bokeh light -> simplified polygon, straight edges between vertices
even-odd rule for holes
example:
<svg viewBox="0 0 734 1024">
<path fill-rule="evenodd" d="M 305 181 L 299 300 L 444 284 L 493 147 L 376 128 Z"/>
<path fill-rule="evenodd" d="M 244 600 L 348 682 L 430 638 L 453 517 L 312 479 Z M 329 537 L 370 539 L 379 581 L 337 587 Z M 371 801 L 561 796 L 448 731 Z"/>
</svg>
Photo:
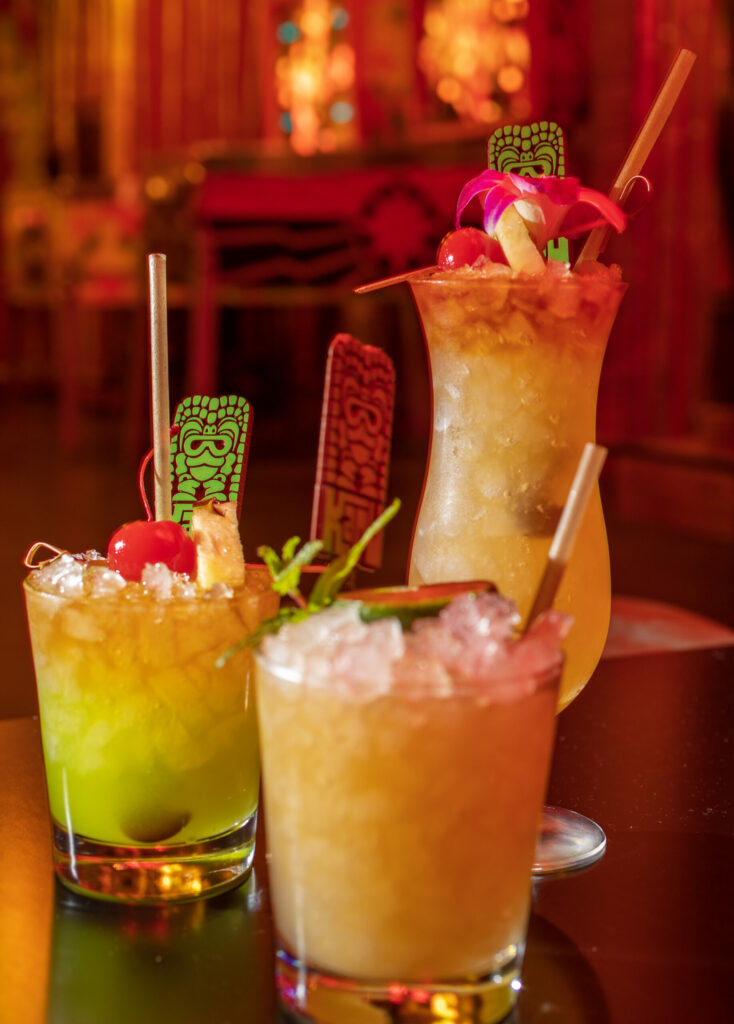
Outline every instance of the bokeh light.
<svg viewBox="0 0 734 1024">
<path fill-rule="evenodd" d="M 529 91 L 530 45 L 525 23 L 529 9 L 529 0 L 428 0 L 423 23 L 424 32 L 419 49 L 419 63 L 428 83 L 438 98 L 461 119 L 487 125 L 511 118 L 521 119 L 529 109 Z"/>
<path fill-rule="evenodd" d="M 283 49 L 275 64 L 275 92 L 281 111 L 279 122 L 282 131 L 289 136 L 290 143 L 295 152 L 305 156 L 320 152 L 331 152 L 350 145 L 356 139 L 356 111 L 354 94 L 355 72 L 354 51 L 346 36 L 350 18 L 345 8 L 328 0 L 302 0 L 289 11 L 289 16 L 277 26 L 276 36 Z"/>
</svg>

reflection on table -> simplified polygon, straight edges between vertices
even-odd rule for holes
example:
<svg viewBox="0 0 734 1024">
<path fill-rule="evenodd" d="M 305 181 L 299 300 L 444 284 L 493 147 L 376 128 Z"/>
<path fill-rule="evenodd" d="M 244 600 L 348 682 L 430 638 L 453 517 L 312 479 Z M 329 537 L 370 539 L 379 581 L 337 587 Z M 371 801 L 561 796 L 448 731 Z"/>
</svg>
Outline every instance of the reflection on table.
<svg viewBox="0 0 734 1024">
<path fill-rule="evenodd" d="M 90 906 L 90 901 L 56 886 L 48 983 L 48 1020 L 64 1024 L 90 1024 L 103 1021 L 112 1024 L 136 1022 L 245 1020 L 254 1024 L 271 1024 L 274 1018 L 274 996 L 271 978 L 272 955 L 265 893 L 256 870 L 244 886 L 218 898 L 168 907 L 120 907 L 108 904 Z"/>
</svg>

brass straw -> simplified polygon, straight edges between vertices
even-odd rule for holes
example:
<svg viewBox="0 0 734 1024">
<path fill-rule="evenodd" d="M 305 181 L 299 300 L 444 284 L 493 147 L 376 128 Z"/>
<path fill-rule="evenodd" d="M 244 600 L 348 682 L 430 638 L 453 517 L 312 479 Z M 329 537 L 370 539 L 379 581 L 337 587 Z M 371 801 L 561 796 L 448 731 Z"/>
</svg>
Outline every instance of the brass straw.
<svg viewBox="0 0 734 1024">
<path fill-rule="evenodd" d="M 167 331 L 166 270 L 166 256 L 158 253 L 148 255 L 150 326 L 152 434 L 154 453 L 154 507 L 156 520 L 170 520 L 172 516 L 170 449 L 170 422 Z"/>
</svg>

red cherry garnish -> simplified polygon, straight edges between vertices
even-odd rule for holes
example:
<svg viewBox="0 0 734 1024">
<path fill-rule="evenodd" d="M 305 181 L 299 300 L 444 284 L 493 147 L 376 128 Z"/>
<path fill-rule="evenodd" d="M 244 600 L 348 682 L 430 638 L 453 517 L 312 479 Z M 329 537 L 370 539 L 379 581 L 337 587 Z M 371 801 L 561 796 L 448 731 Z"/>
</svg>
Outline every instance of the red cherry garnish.
<svg viewBox="0 0 734 1024">
<path fill-rule="evenodd" d="M 440 243 L 437 256 L 437 264 L 440 269 L 454 269 L 464 266 L 472 266 L 479 257 L 483 256 L 492 262 L 507 263 L 501 245 L 484 232 L 472 227 L 466 227 L 448 233 Z"/>
<path fill-rule="evenodd" d="M 110 568 L 119 572 L 128 581 L 139 581 L 145 564 L 163 563 L 174 572 L 193 575 L 196 564 L 196 548 L 194 542 L 182 526 L 171 521 L 145 521 L 141 520 L 124 524 L 115 531 L 108 544 L 107 555 Z"/>
</svg>

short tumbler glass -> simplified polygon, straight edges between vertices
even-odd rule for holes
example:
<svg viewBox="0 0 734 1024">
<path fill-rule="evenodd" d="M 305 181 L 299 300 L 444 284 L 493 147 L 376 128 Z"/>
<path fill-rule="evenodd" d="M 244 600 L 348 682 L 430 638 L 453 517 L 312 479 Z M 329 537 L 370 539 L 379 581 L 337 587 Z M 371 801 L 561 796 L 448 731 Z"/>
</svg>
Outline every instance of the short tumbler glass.
<svg viewBox="0 0 734 1024">
<path fill-rule="evenodd" d="M 269 588 L 269 574 L 250 571 L 244 589 L 216 594 L 159 598 L 138 587 L 95 596 L 84 590 L 54 594 L 39 584 L 35 571 L 26 578 L 24 589 L 37 686 L 56 873 L 71 890 L 111 901 L 162 903 L 212 895 L 239 884 L 248 874 L 253 856 L 259 785 L 259 758 L 256 716 L 251 680 L 251 649 L 239 650 L 220 668 L 216 660 L 277 610 L 278 597 Z"/>
<path fill-rule="evenodd" d="M 450 692 L 432 692 L 423 682 L 367 697 L 336 677 L 320 684 L 269 662 L 259 649 L 255 654 L 268 863 L 277 940 L 276 974 L 280 998 L 295 1019 L 329 1020 L 364 1019 L 355 1003 L 393 1007 L 394 1019 L 424 1019 L 424 1014 L 483 1024 L 504 1019 L 517 997 L 531 895 L 531 870 L 552 750 L 561 659 L 504 681 L 496 690 L 457 682 Z"/>
</svg>

